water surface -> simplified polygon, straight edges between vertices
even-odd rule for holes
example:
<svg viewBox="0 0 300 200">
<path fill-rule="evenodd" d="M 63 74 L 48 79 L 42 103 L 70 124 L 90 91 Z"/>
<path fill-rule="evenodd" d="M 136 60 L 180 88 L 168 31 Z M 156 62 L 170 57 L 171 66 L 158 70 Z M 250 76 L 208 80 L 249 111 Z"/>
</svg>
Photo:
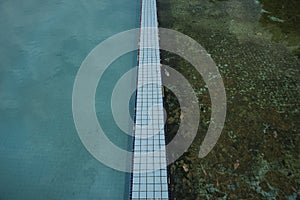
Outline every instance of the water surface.
<svg viewBox="0 0 300 200">
<path fill-rule="evenodd" d="M 79 139 L 73 122 L 71 101 L 74 78 L 81 63 L 90 51 L 99 43 L 115 33 L 139 26 L 139 1 L 119 0 L 96 0 L 84 1 L 62 0 L 43 1 L 39 0 L 5 0 L 0 2 L 0 144 L 0 200 L 29 199 L 73 199 L 108 199 L 112 200 L 126 199 L 128 194 L 127 174 L 110 169 L 93 158 L 86 150 Z M 115 82 L 108 77 L 118 77 L 123 72 L 136 65 L 135 52 L 117 61 L 111 66 L 100 88 L 112 88 Z M 124 137 L 122 132 L 114 127 L 114 123 L 108 120 L 108 126 L 114 130 L 108 133 L 115 143 L 126 149 L 130 138 Z M 97 91 L 97 100 L 106 101 L 101 95 L 101 91 Z M 98 112 L 103 108 L 96 106 Z"/>
</svg>

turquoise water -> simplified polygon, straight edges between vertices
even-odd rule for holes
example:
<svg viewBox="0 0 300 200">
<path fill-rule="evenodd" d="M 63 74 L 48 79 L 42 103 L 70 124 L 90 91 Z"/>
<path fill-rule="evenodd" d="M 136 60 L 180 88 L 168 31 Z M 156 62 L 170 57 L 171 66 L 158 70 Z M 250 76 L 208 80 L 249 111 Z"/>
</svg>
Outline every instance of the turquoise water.
<svg viewBox="0 0 300 200">
<path fill-rule="evenodd" d="M 89 154 L 80 141 L 75 128 L 72 115 L 72 90 L 75 77 L 81 63 L 90 51 L 99 43 L 115 33 L 139 26 L 139 1 L 119 0 L 94 0 L 84 1 L 62 0 L 43 1 L 39 0 L 2 0 L 0 4 L 0 145 L 0 200 L 33 199 L 73 199 L 93 199 L 116 200 L 128 198 L 128 174 L 116 171 L 107 167 L 96 160 Z M 136 65 L 136 52 L 125 55 L 108 69 L 98 90 L 105 90 L 108 95 L 117 79 L 126 71 Z M 108 104 L 109 99 L 101 97 L 101 92 L 97 91 L 97 111 L 104 114 L 98 114 L 98 118 L 102 118 L 106 127 L 113 131 L 108 133 L 113 142 L 126 149 L 130 140 L 113 123 L 109 110 L 104 107 Z"/>
</svg>

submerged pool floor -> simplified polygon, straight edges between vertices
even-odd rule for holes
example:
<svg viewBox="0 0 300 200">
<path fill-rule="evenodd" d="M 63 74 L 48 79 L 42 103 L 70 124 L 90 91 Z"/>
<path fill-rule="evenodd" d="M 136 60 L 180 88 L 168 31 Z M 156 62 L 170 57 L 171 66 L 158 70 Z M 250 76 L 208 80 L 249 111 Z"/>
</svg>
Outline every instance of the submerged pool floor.
<svg viewBox="0 0 300 200">
<path fill-rule="evenodd" d="M 300 195 L 299 145 L 300 137 L 300 71 L 299 48 L 300 44 L 299 19 L 299 2 L 292 0 L 283 1 L 277 0 L 272 1 L 262 0 L 192 0 L 188 1 L 180 0 L 158 0 L 159 24 L 163 27 L 177 30 L 191 37 L 204 47 L 214 60 L 217 65 L 223 79 L 226 91 L 227 101 L 227 113 L 225 125 L 217 144 L 207 157 L 198 159 L 199 147 L 210 123 L 211 104 L 208 90 L 202 78 L 190 64 L 174 55 L 169 53 L 163 52 L 161 56 L 162 63 L 170 66 L 182 73 L 191 83 L 197 94 L 201 111 L 200 116 L 201 121 L 196 139 L 188 151 L 177 161 L 170 166 L 171 188 L 171 198 L 182 199 L 299 199 Z M 171 92 L 166 90 L 165 95 L 165 103 L 168 116 L 166 133 L 168 138 L 172 138 L 178 129 L 180 111 L 179 106 Z M 189 170 L 184 172 L 183 167 Z"/>
</svg>

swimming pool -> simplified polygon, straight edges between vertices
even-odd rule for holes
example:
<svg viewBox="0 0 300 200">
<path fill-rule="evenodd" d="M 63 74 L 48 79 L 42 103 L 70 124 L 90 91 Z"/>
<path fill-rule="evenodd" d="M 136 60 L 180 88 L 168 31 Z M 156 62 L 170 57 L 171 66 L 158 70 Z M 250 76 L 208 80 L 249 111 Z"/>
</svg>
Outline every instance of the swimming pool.
<svg viewBox="0 0 300 200">
<path fill-rule="evenodd" d="M 5 0 L 0 3 L 0 113 L 0 200 L 31 199 L 128 199 L 128 174 L 110 169 L 93 158 L 83 146 L 76 132 L 72 115 L 72 91 L 74 79 L 82 61 L 95 46 L 113 34 L 139 26 L 140 1 L 118 0 L 111 1 L 105 0 L 78 1 L 66 0 L 41 1 L 37 0 Z M 110 103 L 107 96 L 120 76 L 125 72 L 136 65 L 136 51 L 123 56 L 111 65 L 105 74 L 98 87 L 96 98 L 96 106 L 98 118 L 102 120 L 105 129 L 109 129 L 108 136 L 112 141 L 124 149 L 128 148 L 129 138 L 118 129 L 112 119 L 110 111 L 107 107 Z"/>
</svg>

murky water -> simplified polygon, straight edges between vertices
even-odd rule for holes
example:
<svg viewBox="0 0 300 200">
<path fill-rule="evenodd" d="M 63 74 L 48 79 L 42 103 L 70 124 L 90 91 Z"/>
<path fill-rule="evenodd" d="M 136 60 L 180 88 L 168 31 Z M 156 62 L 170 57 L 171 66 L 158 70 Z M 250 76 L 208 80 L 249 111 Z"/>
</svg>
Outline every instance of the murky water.
<svg viewBox="0 0 300 200">
<path fill-rule="evenodd" d="M 190 80 L 198 95 L 201 112 L 201 121 L 197 137 L 187 153 L 169 167 L 171 180 L 170 186 L 172 199 L 297 199 L 300 195 L 300 163 L 299 158 L 300 110 L 300 72 L 299 47 L 300 43 L 299 20 L 299 3 L 295 1 L 275 1 L 229 0 L 225 1 L 205 0 L 159 0 L 159 18 L 161 26 L 178 30 L 195 39 L 205 48 L 215 61 L 223 78 L 227 95 L 227 116 L 225 126 L 221 136 L 217 144 L 209 155 L 203 159 L 198 158 L 199 147 L 209 124 L 210 116 L 210 100 L 207 88 L 200 75 L 198 75 L 190 64 L 174 55 L 166 52 L 162 53 L 162 62 L 178 70 Z M 168 137 L 171 138 L 176 133 L 180 119 L 180 111 L 172 93 L 167 91 L 165 101 L 168 112 Z"/>
</svg>

